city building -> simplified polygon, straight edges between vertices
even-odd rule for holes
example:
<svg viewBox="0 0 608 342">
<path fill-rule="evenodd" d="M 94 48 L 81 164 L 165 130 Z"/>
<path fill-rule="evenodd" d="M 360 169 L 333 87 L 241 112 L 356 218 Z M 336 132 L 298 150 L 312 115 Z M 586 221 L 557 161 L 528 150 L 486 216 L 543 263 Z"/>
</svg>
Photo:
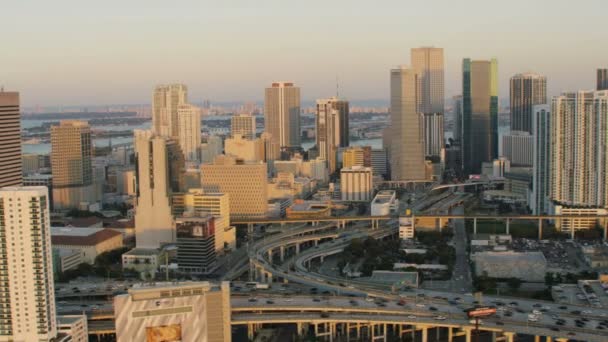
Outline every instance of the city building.
<svg viewBox="0 0 608 342">
<path fill-rule="evenodd" d="M 53 247 L 52 249 L 53 257 L 53 272 L 56 278 L 59 274 L 68 270 L 75 269 L 82 263 L 84 262 L 81 250 L 75 249 L 71 249 L 57 248 Z"/>
<path fill-rule="evenodd" d="M 289 219 L 305 219 L 312 218 L 331 217 L 332 207 L 329 202 L 321 201 L 307 201 L 299 199 L 294 201 L 292 205 L 286 209 L 286 217 Z"/>
<path fill-rule="evenodd" d="M 58 316 L 58 320 L 57 324 L 59 333 L 70 337 L 69 342 L 89 342 L 87 316 L 83 314 L 84 315 L 62 315 Z"/>
<path fill-rule="evenodd" d="M 49 207 L 47 187 L 2 187 L 0 191 L 0 257 L 4 268 L 0 275 L 0 290 L 3 294 L 0 298 L 0 339 L 7 341 L 52 341 L 57 335 L 57 322 L 54 290 Z"/>
<path fill-rule="evenodd" d="M 202 189 L 189 189 L 187 193 L 177 193 L 172 195 L 172 204 L 173 216 L 178 217 L 184 215 L 184 213 L 192 213 L 196 216 L 203 216 L 210 213 L 214 217 L 215 235 L 215 248 L 217 252 L 221 254 L 226 249 L 234 249 L 236 244 L 235 228 L 230 226 L 230 202 L 228 194 L 215 192 L 206 192 Z"/>
<path fill-rule="evenodd" d="M 608 115 L 608 91 L 580 91 L 567 93 L 554 97 L 550 114 L 551 182 L 551 201 L 558 205 L 574 208 L 608 208 L 608 165 L 606 161 L 608 138 L 608 126 L 606 122 Z"/>
<path fill-rule="evenodd" d="M 515 278 L 529 282 L 544 282 L 547 269 L 547 261 L 542 252 L 526 252 L 504 251 L 485 251 L 471 254 L 471 258 L 474 263 L 475 274 L 478 276 L 485 275 L 489 277 L 502 279 Z"/>
<path fill-rule="evenodd" d="M 260 139 L 246 139 L 239 135 L 234 135 L 230 138 L 225 139 L 224 144 L 225 154 L 230 155 L 236 158 L 241 159 L 247 162 L 256 162 L 263 161 L 264 155 L 264 145 Z"/>
<path fill-rule="evenodd" d="M 241 114 L 239 115 L 235 115 L 231 117 L 231 137 L 241 136 L 245 139 L 253 140 L 256 136 L 256 119 L 253 115 L 249 114 Z"/>
<path fill-rule="evenodd" d="M 158 249 L 162 244 L 174 242 L 175 236 L 173 219 L 170 202 L 172 193 L 180 191 L 180 180 L 184 165 L 183 156 L 176 142 L 168 138 L 155 135 L 152 131 L 134 130 L 134 140 L 137 165 L 137 193 L 135 211 L 136 245 L 139 249 Z"/>
<path fill-rule="evenodd" d="M 119 295 L 114 297 L 114 302 L 116 329 L 116 337 L 118 342 L 142 341 L 198 341 L 231 342 L 231 311 L 229 282 L 224 282 L 217 284 L 206 282 L 182 282 L 180 283 L 161 283 L 141 285 L 136 285 L 128 290 L 128 294 Z"/>
<path fill-rule="evenodd" d="M 49 204 L 52 211 L 53 209 L 53 203 L 52 188 L 53 190 L 52 182 L 53 176 L 49 174 L 31 174 L 23 177 L 23 186 L 44 186 L 48 188 L 49 194 Z"/>
<path fill-rule="evenodd" d="M 317 181 L 321 183 L 328 183 L 329 179 L 328 171 L 326 165 L 326 161 L 318 158 L 310 160 L 301 162 L 300 175 Z"/>
<path fill-rule="evenodd" d="M 214 216 L 209 214 L 205 215 L 198 215 L 191 212 L 185 212 L 184 216 L 176 218 L 175 222 L 177 255 L 177 260 L 179 271 L 188 274 L 209 274 L 217 268 L 217 250 L 215 246 L 216 229 Z"/>
<path fill-rule="evenodd" d="M 510 115 L 511 131 L 520 131 L 529 133 L 533 133 L 532 127 L 533 111 L 533 106 L 547 103 L 546 84 L 546 77 L 535 73 L 526 73 L 513 76 L 510 80 Z M 516 162 L 512 160 L 513 164 Z"/>
<path fill-rule="evenodd" d="M 85 228 L 63 227 L 51 227 L 51 239 L 53 248 L 58 248 L 68 250 L 79 250 L 81 253 L 81 261 L 87 263 L 94 264 L 96 258 L 99 254 L 123 247 L 123 234 L 114 230 L 102 228 Z"/>
<path fill-rule="evenodd" d="M 41 172 L 41 169 L 45 168 L 50 167 L 50 161 L 48 155 L 34 154 L 27 154 L 22 154 L 22 159 L 23 175 L 27 175 Z"/>
<path fill-rule="evenodd" d="M 230 211 L 231 219 L 240 219 L 265 217 L 267 206 L 268 197 L 267 190 L 267 167 L 265 163 L 259 162 L 246 162 L 230 156 L 221 155 L 215 158 L 214 164 L 203 164 L 201 167 L 201 184 L 204 191 L 225 193 L 229 195 L 230 201 Z"/>
<path fill-rule="evenodd" d="M 466 174 L 480 174 L 482 162 L 491 162 L 498 157 L 498 91 L 497 60 L 472 60 L 465 58 L 463 62 L 463 73 L 462 116 L 463 120 L 462 131 L 462 150 L 463 155 L 461 159 L 464 164 L 464 170 Z"/>
<path fill-rule="evenodd" d="M 453 122 L 452 137 L 455 144 L 456 145 L 460 146 L 462 142 L 463 118 L 463 95 L 458 95 L 453 97 Z"/>
<path fill-rule="evenodd" d="M 116 171 L 115 175 L 116 179 L 116 192 L 120 194 L 131 195 L 129 196 L 136 195 L 136 186 L 137 182 L 135 173 L 135 170 L 131 169 L 121 169 Z"/>
<path fill-rule="evenodd" d="M 534 215 L 546 214 L 550 213 L 549 206 L 550 178 L 551 139 L 550 136 L 551 129 L 550 112 L 550 104 L 534 106 L 533 111 L 533 182 L 532 197 L 530 203 L 530 207 Z"/>
<path fill-rule="evenodd" d="M 444 144 L 444 61 L 443 48 L 425 47 L 411 49 L 411 61 L 412 69 L 416 72 L 418 81 L 416 102 L 417 104 L 417 112 L 423 116 L 422 124 L 423 130 L 425 155 L 431 157 L 439 157 Z"/>
<path fill-rule="evenodd" d="M 396 212 L 399 208 L 399 201 L 396 196 L 396 191 L 392 190 L 380 190 L 376 195 L 373 200 L 371 204 L 371 216 L 387 216 L 391 214 Z"/>
<path fill-rule="evenodd" d="M 280 159 L 281 155 L 281 149 L 279 143 L 274 139 L 273 139 L 271 134 L 267 132 L 263 132 L 260 136 L 261 141 L 264 146 L 264 162 L 269 162 Z"/>
<path fill-rule="evenodd" d="M 414 238 L 415 234 L 414 219 L 411 213 L 410 209 L 407 209 L 405 215 L 399 217 L 399 238 L 403 240 L 410 240 Z"/>
<path fill-rule="evenodd" d="M 201 158 L 201 109 L 195 106 L 188 104 L 182 104 L 177 107 L 178 139 L 180 147 L 186 161 L 198 163 Z"/>
<path fill-rule="evenodd" d="M 424 142 L 422 134 L 420 115 L 417 112 L 417 76 L 415 70 L 403 67 L 392 69 L 390 74 L 391 102 L 390 108 L 391 118 L 391 126 L 389 127 L 390 143 L 390 162 L 391 178 L 394 180 L 421 180 L 425 179 L 426 175 L 424 152 Z"/>
<path fill-rule="evenodd" d="M 58 125 L 51 126 L 51 165 L 53 177 L 53 209 L 60 210 L 78 208 L 82 202 L 90 203 L 99 202 L 98 193 L 95 188 L 92 164 L 92 144 L 90 127 L 87 122 L 81 121 L 64 120 Z"/>
<path fill-rule="evenodd" d="M 345 149 L 342 153 L 342 167 L 346 167 L 361 166 L 371 167 L 372 165 L 371 158 L 372 150 L 370 146 L 355 146 Z"/>
<path fill-rule="evenodd" d="M 511 164 L 514 166 L 520 166 L 531 167 L 533 163 L 533 152 L 534 136 L 527 132 L 521 131 L 511 131 L 510 133 L 502 136 L 502 152 L 501 156 L 503 156 L 510 160 Z"/>
<path fill-rule="evenodd" d="M 212 163 L 216 156 L 221 155 L 223 151 L 224 147 L 223 145 L 223 141 L 220 136 L 212 135 L 206 137 L 206 141 L 201 144 L 201 163 Z"/>
<path fill-rule="evenodd" d="M 22 185 L 22 178 L 21 133 L 20 98 L 18 92 L 5 92 L 2 87 L 0 90 L 0 181 L 0 187 L 9 186 L 18 186 Z"/>
<path fill-rule="evenodd" d="M 342 168 L 340 174 L 340 181 L 341 199 L 344 201 L 355 201 L 368 202 L 372 200 L 373 191 L 372 170 L 370 167 L 355 166 L 348 168 Z"/>
<path fill-rule="evenodd" d="M 315 119 L 316 135 L 316 145 L 320 158 L 326 160 L 328 164 L 329 173 L 332 174 L 336 171 L 337 165 L 337 150 L 340 146 L 341 128 L 341 114 L 338 108 L 338 101 L 343 102 L 334 97 L 327 99 L 321 99 L 316 101 L 316 115 Z M 348 102 L 346 106 L 340 106 L 348 111 Z"/>
<path fill-rule="evenodd" d="M 602 69 L 597 69 L 597 83 L 596 90 L 600 91 L 601 90 L 608 90 L 608 71 L 607 67 Z"/>
<path fill-rule="evenodd" d="M 285 147 L 292 148 L 300 146 L 300 88 L 295 86 L 293 82 L 273 82 L 270 87 L 265 89 L 264 113 L 265 119 L 265 129 L 279 145 L 281 148 Z"/>
<path fill-rule="evenodd" d="M 371 165 L 374 175 L 379 175 L 385 178 L 388 176 L 388 164 L 387 149 L 371 149 Z"/>
<path fill-rule="evenodd" d="M 178 106 L 187 104 L 187 87 L 182 84 L 171 84 L 169 85 L 159 85 L 155 87 L 153 95 L 152 110 L 152 130 L 155 134 L 160 136 L 177 138 L 179 135 L 178 112 Z"/>
<path fill-rule="evenodd" d="M 573 239 L 576 231 L 601 227 L 606 230 L 606 219 L 584 218 L 578 218 L 574 219 L 555 219 L 555 226 L 558 231 L 569 234 L 570 234 Z M 602 215 L 608 215 L 608 210 L 604 208 L 570 208 L 566 206 L 556 205 L 553 208 L 555 215 L 585 215 L 589 216 Z"/>
<path fill-rule="evenodd" d="M 511 163 L 508 159 L 504 157 L 500 157 L 500 158 L 494 160 L 493 163 L 493 174 L 492 172 L 493 177 L 504 177 L 506 172 L 510 172 L 511 164 Z"/>
</svg>

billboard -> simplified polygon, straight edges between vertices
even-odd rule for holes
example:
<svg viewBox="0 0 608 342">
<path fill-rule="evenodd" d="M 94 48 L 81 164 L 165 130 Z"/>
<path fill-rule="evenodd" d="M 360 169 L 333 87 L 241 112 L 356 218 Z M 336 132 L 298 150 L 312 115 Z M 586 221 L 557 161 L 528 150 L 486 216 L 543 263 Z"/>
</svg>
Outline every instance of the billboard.
<svg viewBox="0 0 608 342">
<path fill-rule="evenodd" d="M 210 217 L 208 220 L 202 219 L 189 219 L 178 220 L 176 223 L 176 234 L 177 238 L 195 238 L 202 239 L 206 238 L 210 236 L 214 236 L 215 230 L 214 218 Z"/>
<path fill-rule="evenodd" d="M 172 324 L 174 325 L 169 325 L 150 327 L 146 327 L 146 342 L 182 342 L 181 324 Z"/>
<path fill-rule="evenodd" d="M 477 308 L 472 308 L 465 310 L 469 318 L 484 317 L 489 316 L 495 314 L 497 310 L 496 309 L 495 307 L 475 307 Z"/>
</svg>

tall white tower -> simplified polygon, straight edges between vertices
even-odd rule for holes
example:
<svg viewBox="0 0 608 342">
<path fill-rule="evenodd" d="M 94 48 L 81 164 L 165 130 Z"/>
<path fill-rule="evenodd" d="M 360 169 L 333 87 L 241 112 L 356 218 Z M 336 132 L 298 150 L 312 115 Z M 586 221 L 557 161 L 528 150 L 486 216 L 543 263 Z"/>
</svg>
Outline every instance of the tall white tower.
<svg viewBox="0 0 608 342">
<path fill-rule="evenodd" d="M 8 336 L 10 341 L 49 341 L 57 336 L 57 323 L 54 290 L 49 208 L 48 189 L 42 185 L 34 187 L 8 187 L 0 188 L 0 292 L 0 341 Z"/>
</svg>

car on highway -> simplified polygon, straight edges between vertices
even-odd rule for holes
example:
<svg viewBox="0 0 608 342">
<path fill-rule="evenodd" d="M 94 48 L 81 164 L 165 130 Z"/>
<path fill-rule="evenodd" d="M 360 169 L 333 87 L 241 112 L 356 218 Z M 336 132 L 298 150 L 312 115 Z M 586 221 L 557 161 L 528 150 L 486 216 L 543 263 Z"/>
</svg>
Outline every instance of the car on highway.
<svg viewBox="0 0 608 342">
<path fill-rule="evenodd" d="M 445 316 L 437 315 L 439 316 L 435 316 L 434 319 L 437 320 L 446 320 L 446 317 Z"/>
</svg>

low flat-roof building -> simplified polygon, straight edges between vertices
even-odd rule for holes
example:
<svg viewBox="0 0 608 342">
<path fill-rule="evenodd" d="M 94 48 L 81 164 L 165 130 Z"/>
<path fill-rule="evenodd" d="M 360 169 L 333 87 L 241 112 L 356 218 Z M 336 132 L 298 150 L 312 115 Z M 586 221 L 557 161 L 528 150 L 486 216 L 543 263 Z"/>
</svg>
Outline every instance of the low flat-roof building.
<svg viewBox="0 0 608 342">
<path fill-rule="evenodd" d="M 387 216 L 397 211 L 399 207 L 399 201 L 396 197 L 396 191 L 392 190 L 382 190 L 377 193 L 372 202 L 371 207 L 371 216 Z"/>
<path fill-rule="evenodd" d="M 161 283 L 145 286 L 135 286 L 125 294 L 114 297 L 114 302 L 117 342 L 141 341 L 194 341 L 227 342 L 231 341 L 231 309 L 229 283 L 225 282 L 218 284 L 207 282 L 185 282 L 181 283 Z"/>
<path fill-rule="evenodd" d="M 121 233 L 109 229 L 99 228 L 84 228 L 62 227 L 51 227 L 51 243 L 54 248 L 71 249 L 81 250 L 82 256 L 82 262 L 93 264 L 97 255 L 115 249 L 123 247 L 123 238 Z"/>
<path fill-rule="evenodd" d="M 57 316 L 58 324 L 58 332 L 66 335 L 71 337 L 71 342 L 89 342 L 88 333 L 87 315 L 63 315 L 61 316 Z"/>
<path fill-rule="evenodd" d="M 477 276 L 485 274 L 490 277 L 497 278 L 516 278 L 530 282 L 544 282 L 544 278 L 547 270 L 547 262 L 542 252 L 525 252 L 505 251 L 503 252 L 489 251 L 471 254 L 475 265 L 475 272 Z"/>
<path fill-rule="evenodd" d="M 286 209 L 286 214 L 287 218 L 291 218 L 298 219 L 303 218 L 308 218 L 331 217 L 331 204 L 328 202 L 314 201 L 310 201 L 296 200 L 293 205 Z"/>
</svg>

